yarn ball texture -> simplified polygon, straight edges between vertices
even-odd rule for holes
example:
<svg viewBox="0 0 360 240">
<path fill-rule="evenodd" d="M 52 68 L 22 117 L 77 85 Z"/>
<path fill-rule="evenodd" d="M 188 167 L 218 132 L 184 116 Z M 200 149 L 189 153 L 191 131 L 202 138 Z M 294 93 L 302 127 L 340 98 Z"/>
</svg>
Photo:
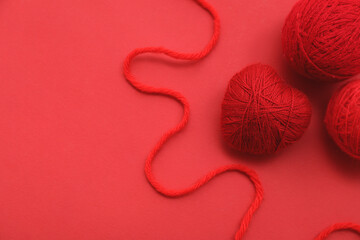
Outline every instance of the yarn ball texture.
<svg viewBox="0 0 360 240">
<path fill-rule="evenodd" d="M 225 140 L 231 147 L 241 152 L 253 154 L 268 154 L 273 153 L 295 142 L 303 135 L 309 124 L 312 112 L 310 103 L 306 95 L 283 81 L 277 73 L 271 66 L 260 64 L 255 64 L 247 67 L 238 73 L 230 80 L 222 105 L 221 123 L 222 125 L 222 133 Z"/>
<path fill-rule="evenodd" d="M 293 8 L 286 20 L 283 28 L 282 37 L 282 44 L 285 57 L 296 71 L 306 77 L 311 79 L 327 81 L 339 81 L 347 79 L 360 73 L 360 0 L 300 0 Z"/>
<path fill-rule="evenodd" d="M 334 94 L 329 102 L 325 118 L 325 123 L 327 130 L 329 134 L 338 146 L 346 153 L 351 156 L 355 158 L 360 159 L 360 79 L 348 83 L 338 90 Z"/>
</svg>

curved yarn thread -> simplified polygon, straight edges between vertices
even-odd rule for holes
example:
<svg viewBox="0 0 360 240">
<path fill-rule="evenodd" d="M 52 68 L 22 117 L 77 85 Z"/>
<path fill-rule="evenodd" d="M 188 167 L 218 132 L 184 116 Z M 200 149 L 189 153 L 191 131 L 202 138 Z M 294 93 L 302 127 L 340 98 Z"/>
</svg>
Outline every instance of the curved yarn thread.
<svg viewBox="0 0 360 240">
<path fill-rule="evenodd" d="M 132 51 L 126 58 L 123 64 L 123 71 L 126 79 L 135 89 L 143 93 L 161 95 L 172 98 L 179 102 L 183 107 L 183 116 L 181 121 L 176 126 L 165 133 L 158 142 L 147 157 L 145 167 L 145 172 L 147 179 L 153 188 L 161 194 L 168 197 L 178 197 L 186 195 L 196 190 L 217 176 L 226 172 L 235 171 L 243 174 L 249 178 L 255 188 L 255 197 L 249 208 L 243 217 L 241 221 L 240 227 L 235 236 L 235 240 L 240 240 L 246 231 L 255 212 L 259 207 L 263 199 L 263 188 L 256 172 L 245 166 L 238 164 L 223 166 L 209 173 L 189 187 L 179 190 L 168 189 L 161 185 L 154 176 L 152 170 L 152 162 L 159 151 L 168 140 L 175 134 L 181 131 L 186 125 L 189 119 L 189 104 L 184 96 L 180 93 L 170 89 L 148 86 L 137 81 L 130 69 L 131 62 L 136 56 L 147 53 L 164 54 L 175 59 L 196 61 L 201 59 L 208 55 L 215 46 L 218 40 L 220 32 L 220 23 L 218 14 L 212 6 L 203 0 L 193 0 L 208 12 L 213 17 L 213 34 L 210 40 L 202 51 L 195 53 L 182 53 L 174 51 L 161 47 L 152 47 L 138 48 Z"/>
<path fill-rule="evenodd" d="M 337 223 L 324 230 L 324 231 L 317 236 L 315 240 L 323 240 L 327 238 L 328 236 L 334 232 L 348 230 L 352 231 L 360 235 L 360 225 L 355 224 L 351 223 Z"/>
<path fill-rule="evenodd" d="M 145 174 L 149 183 L 156 191 L 165 196 L 175 198 L 189 194 L 193 192 L 210 181 L 217 176 L 226 172 L 235 171 L 247 176 L 254 186 L 255 190 L 255 197 L 249 208 L 241 220 L 240 226 L 235 236 L 235 240 L 241 240 L 249 226 L 251 220 L 254 214 L 259 207 L 263 199 L 263 187 L 256 172 L 245 166 L 238 164 L 224 166 L 210 172 L 192 185 L 186 188 L 178 190 L 169 189 L 160 184 L 154 176 L 152 170 L 152 164 L 156 155 L 166 142 L 174 135 L 182 130 L 186 125 L 189 119 L 190 107 L 188 102 L 184 96 L 180 93 L 171 89 L 149 86 L 137 81 L 135 77 L 131 72 L 131 63 L 134 58 L 139 55 L 148 53 L 163 54 L 175 59 L 195 61 L 203 58 L 208 55 L 215 46 L 218 40 L 220 32 L 220 23 L 218 14 L 212 6 L 203 0 L 193 0 L 209 13 L 213 19 L 213 35 L 207 45 L 200 51 L 196 53 L 183 53 L 174 51 L 161 47 L 152 47 L 138 48 L 132 51 L 126 58 L 123 64 L 123 72 L 126 79 L 130 85 L 140 92 L 147 94 L 160 95 L 172 98 L 180 103 L 183 108 L 183 116 L 180 122 L 174 127 L 166 132 L 160 139 L 148 155 L 145 165 Z M 336 224 L 322 232 L 315 240 L 323 240 L 334 231 L 349 230 L 360 232 L 360 226 L 350 223 L 348 224 Z"/>
</svg>

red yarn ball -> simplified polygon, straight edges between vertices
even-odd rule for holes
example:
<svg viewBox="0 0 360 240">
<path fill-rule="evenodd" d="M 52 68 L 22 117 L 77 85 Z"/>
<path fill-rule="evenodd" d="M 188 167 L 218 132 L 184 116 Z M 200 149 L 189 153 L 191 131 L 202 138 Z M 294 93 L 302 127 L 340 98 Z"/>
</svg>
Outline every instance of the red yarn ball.
<svg viewBox="0 0 360 240">
<path fill-rule="evenodd" d="M 300 0 L 293 8 L 286 20 L 282 34 L 282 42 L 284 54 L 294 69 L 301 74 L 309 78 L 327 81 L 337 81 L 347 79 L 360 73 L 360 0 Z"/>
<path fill-rule="evenodd" d="M 222 131 L 225 141 L 232 147 L 242 152 L 254 154 L 263 154 L 274 153 L 281 149 L 298 140 L 303 134 L 309 124 L 311 116 L 311 106 L 307 96 L 298 90 L 292 87 L 282 80 L 273 68 L 267 65 L 256 64 L 247 67 L 237 74 L 230 80 L 222 105 Z"/>
<path fill-rule="evenodd" d="M 356 80 L 348 83 L 337 91 L 332 97 L 329 103 L 325 119 L 325 123 L 329 134 L 339 147 L 346 153 L 351 156 L 355 158 L 360 159 L 360 80 Z"/>
</svg>

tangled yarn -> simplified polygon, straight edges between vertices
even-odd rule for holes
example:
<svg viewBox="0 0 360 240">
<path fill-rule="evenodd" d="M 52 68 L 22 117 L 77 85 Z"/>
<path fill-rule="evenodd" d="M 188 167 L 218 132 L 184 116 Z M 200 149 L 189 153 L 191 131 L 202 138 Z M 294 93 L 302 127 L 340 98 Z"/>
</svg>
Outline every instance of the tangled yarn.
<svg viewBox="0 0 360 240">
<path fill-rule="evenodd" d="M 327 111 L 325 119 L 325 123 L 329 134 L 339 147 L 346 153 L 351 156 L 355 158 L 360 159 L 360 79 L 348 83 L 338 90 L 332 97 L 328 105 Z"/>
<path fill-rule="evenodd" d="M 300 0 L 294 7 L 286 19 L 282 34 L 282 42 L 284 54 L 292 67 L 298 72 L 308 78 L 327 81 L 337 81 L 347 79 L 360 73 L 360 0 Z"/>
<path fill-rule="evenodd" d="M 306 95 L 284 82 L 272 67 L 260 64 L 256 64 L 247 67 L 233 77 L 230 81 L 222 105 L 222 131 L 225 141 L 231 146 L 239 151 L 254 154 L 264 154 L 273 153 L 298 140 L 307 128 L 309 124 L 311 116 L 311 105 Z"/>
</svg>

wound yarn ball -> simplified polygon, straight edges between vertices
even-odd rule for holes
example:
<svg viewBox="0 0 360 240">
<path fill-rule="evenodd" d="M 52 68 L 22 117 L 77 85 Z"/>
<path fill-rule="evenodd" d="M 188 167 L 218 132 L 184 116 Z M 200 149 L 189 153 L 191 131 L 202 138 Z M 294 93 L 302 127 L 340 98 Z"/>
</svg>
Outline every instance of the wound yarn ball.
<svg viewBox="0 0 360 240">
<path fill-rule="evenodd" d="M 268 154 L 276 152 L 295 142 L 303 135 L 309 124 L 312 112 L 310 103 L 306 95 L 283 81 L 271 66 L 260 64 L 255 64 L 247 67 L 238 73 L 230 80 L 222 105 L 221 123 L 222 127 L 222 133 L 225 140 L 231 147 L 241 152 L 255 154 Z"/>
<path fill-rule="evenodd" d="M 355 80 L 348 83 L 338 90 L 334 94 L 329 102 L 325 118 L 325 123 L 327 130 L 329 134 L 338 146 L 346 153 L 351 156 L 355 158 L 360 159 L 360 78 L 359 80 Z"/>
<path fill-rule="evenodd" d="M 338 81 L 350 78 L 360 73 L 360 0 L 300 0 L 293 8 L 286 20 L 283 28 L 282 37 L 282 43 L 284 54 L 292 67 L 299 73 L 308 78 L 317 80 L 330 81 Z"/>
</svg>

